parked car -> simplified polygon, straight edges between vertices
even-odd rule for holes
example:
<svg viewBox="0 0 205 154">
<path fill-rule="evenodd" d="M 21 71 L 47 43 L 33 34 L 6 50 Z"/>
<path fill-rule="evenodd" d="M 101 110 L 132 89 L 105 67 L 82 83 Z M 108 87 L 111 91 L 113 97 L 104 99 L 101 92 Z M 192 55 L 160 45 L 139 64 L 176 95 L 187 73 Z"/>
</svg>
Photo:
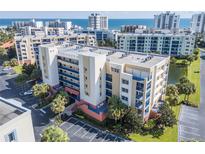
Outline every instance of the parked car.
<svg viewBox="0 0 205 154">
<path fill-rule="evenodd" d="M 20 96 L 32 95 L 33 91 L 31 88 L 30 90 L 27 90 L 29 91 L 19 93 Z"/>
</svg>

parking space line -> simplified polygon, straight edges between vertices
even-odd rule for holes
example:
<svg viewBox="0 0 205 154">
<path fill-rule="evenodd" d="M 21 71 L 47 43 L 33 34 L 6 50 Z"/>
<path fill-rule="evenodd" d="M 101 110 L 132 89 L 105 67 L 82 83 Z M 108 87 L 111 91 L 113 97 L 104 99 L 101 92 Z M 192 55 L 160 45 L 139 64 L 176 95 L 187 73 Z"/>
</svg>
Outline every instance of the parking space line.
<svg viewBox="0 0 205 154">
<path fill-rule="evenodd" d="M 192 125 L 198 126 L 199 124 L 198 123 L 194 121 L 190 122 L 191 121 L 186 121 L 180 120 L 179 123 L 191 124 Z"/>
<path fill-rule="evenodd" d="M 193 135 L 200 136 L 200 134 L 191 132 L 185 131 L 186 130 L 181 130 L 181 132 L 185 132 L 184 133 Z M 180 132 L 180 134 L 181 134 L 181 133 Z"/>
<path fill-rule="evenodd" d="M 199 115 L 194 113 L 189 113 L 182 111 L 182 114 L 186 115 L 191 116 L 197 117 Z"/>
<path fill-rule="evenodd" d="M 192 129 L 197 130 L 201 130 L 199 128 L 193 127 L 182 125 L 179 126 L 182 127 L 183 129 L 183 127 Z"/>
<path fill-rule="evenodd" d="M 182 111 L 193 112 L 198 113 L 198 111 L 191 109 L 183 108 Z"/>
<path fill-rule="evenodd" d="M 74 133 L 72 134 L 74 135 L 80 131 L 86 124 L 83 124 L 83 126 L 79 126 L 81 127 Z"/>
<path fill-rule="evenodd" d="M 86 132 L 86 133 L 82 135 L 82 138 L 89 133 L 89 130 L 93 128 L 89 126 L 90 127 Z M 86 126 L 88 126 L 87 123 Z"/>
<path fill-rule="evenodd" d="M 101 142 L 104 142 L 105 138 L 110 134 L 106 133 L 105 137 L 103 138 Z"/>
<path fill-rule="evenodd" d="M 66 129 L 66 131 L 67 131 L 75 125 L 78 121 L 76 121 L 76 122 L 71 125 L 71 126 Z"/>
<path fill-rule="evenodd" d="M 90 140 L 89 142 L 93 142 L 92 141 L 98 134 L 97 132 Z"/>
<path fill-rule="evenodd" d="M 195 140 L 193 139 L 195 138 L 190 138 L 182 136 L 178 136 L 180 137 L 180 141 L 183 141 L 181 139 L 183 138 L 189 141 Z"/>
<path fill-rule="evenodd" d="M 196 117 L 187 117 L 186 115 L 185 120 L 186 118 L 189 119 L 193 120 L 198 121 L 198 118 Z"/>
</svg>

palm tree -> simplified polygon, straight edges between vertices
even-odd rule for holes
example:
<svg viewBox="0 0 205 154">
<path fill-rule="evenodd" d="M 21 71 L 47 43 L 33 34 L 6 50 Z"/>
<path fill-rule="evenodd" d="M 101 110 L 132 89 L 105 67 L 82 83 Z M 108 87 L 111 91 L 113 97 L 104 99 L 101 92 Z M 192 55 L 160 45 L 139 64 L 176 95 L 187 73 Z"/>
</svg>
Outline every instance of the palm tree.
<svg viewBox="0 0 205 154">
<path fill-rule="evenodd" d="M 42 99 L 46 97 L 47 94 L 49 89 L 49 85 L 45 83 L 41 83 L 43 84 L 36 84 L 32 87 L 33 91 L 33 95 L 40 98 L 42 102 Z"/>
<path fill-rule="evenodd" d="M 52 102 L 51 110 L 56 114 L 58 114 L 56 117 L 55 121 L 58 126 L 58 122 L 62 121 L 60 119 L 60 113 L 62 113 L 65 109 L 65 105 L 68 103 L 66 97 L 62 95 L 58 94 Z"/>
<path fill-rule="evenodd" d="M 177 86 L 173 84 L 169 84 L 166 89 L 166 95 L 168 96 L 173 95 L 178 96 L 179 94 Z"/>
<path fill-rule="evenodd" d="M 122 119 L 122 117 L 126 114 L 127 110 L 127 108 L 125 104 L 123 104 L 119 97 L 118 97 L 114 95 L 108 100 L 108 117 L 111 119 L 115 120 L 115 123 L 117 123 L 117 121 Z"/>
<path fill-rule="evenodd" d="M 10 61 L 10 66 L 12 66 L 13 67 L 18 65 L 18 62 L 16 58 L 12 58 Z"/>
<path fill-rule="evenodd" d="M 46 128 L 42 134 L 41 141 L 44 142 L 68 142 L 70 140 L 66 132 L 65 132 L 60 128 L 55 126 L 51 126 L 47 128 L 47 130 Z"/>
</svg>

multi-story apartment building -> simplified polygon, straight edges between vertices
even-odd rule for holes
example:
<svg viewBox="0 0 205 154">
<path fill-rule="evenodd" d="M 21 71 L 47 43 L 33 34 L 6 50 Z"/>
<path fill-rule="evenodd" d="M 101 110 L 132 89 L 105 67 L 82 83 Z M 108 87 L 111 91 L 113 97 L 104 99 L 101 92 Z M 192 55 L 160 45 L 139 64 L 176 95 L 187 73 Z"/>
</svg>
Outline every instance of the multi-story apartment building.
<svg viewBox="0 0 205 154">
<path fill-rule="evenodd" d="M 114 49 L 102 48 L 67 44 L 65 43 L 58 46 L 54 44 L 40 45 L 40 67 L 42 71 L 42 75 L 43 81 L 51 86 L 62 85 L 69 94 L 71 98 L 76 100 L 75 102 L 77 107 L 90 116 L 102 122 L 106 118 L 107 108 L 107 100 L 113 95 L 118 96 L 126 105 L 135 107 L 142 116 L 144 121 L 148 119 L 152 108 L 158 104 L 158 102 L 164 99 L 166 86 L 168 77 L 169 61 L 169 56 L 151 55 L 140 53 L 131 53 Z"/>
<path fill-rule="evenodd" d="M 113 40 L 113 32 L 109 30 L 98 30 L 88 29 L 84 29 L 82 30 L 76 30 L 75 33 L 81 34 L 81 33 L 85 34 L 89 34 L 94 35 L 96 36 L 96 40 L 99 41 L 109 40 L 107 39 L 112 40 Z"/>
<path fill-rule="evenodd" d="M 0 98 L 0 142 L 34 142 L 35 140 L 34 136 L 33 127 L 31 116 L 31 111 L 25 108 L 20 105 L 21 103 L 15 100 L 9 99 L 5 99 L 1 97 Z"/>
<path fill-rule="evenodd" d="M 48 21 L 44 24 L 48 27 L 50 27 L 55 28 L 53 27 L 58 28 L 63 28 L 67 30 L 70 30 L 72 26 L 72 22 L 70 21 L 60 21 L 60 19 L 52 21 Z"/>
<path fill-rule="evenodd" d="M 17 29 L 21 28 L 22 27 L 28 26 L 35 27 L 36 25 L 36 24 L 34 19 L 27 21 L 16 21 L 12 22 L 12 26 L 16 28 Z"/>
<path fill-rule="evenodd" d="M 138 30 L 146 30 L 147 29 L 146 25 L 124 25 L 122 26 L 121 27 L 121 32 L 124 33 L 134 33 Z"/>
<path fill-rule="evenodd" d="M 108 29 L 108 17 L 106 16 L 101 16 L 100 14 L 96 13 L 92 13 L 88 18 L 88 22 L 89 22 L 88 24 L 89 28 L 95 29 L 99 29 L 97 30 L 102 29 Z"/>
<path fill-rule="evenodd" d="M 141 52 L 145 53 L 150 52 L 156 52 L 162 54 L 170 55 L 174 56 L 187 55 L 192 54 L 193 50 L 194 50 L 195 40 L 195 36 L 191 34 L 187 34 L 183 33 L 179 34 L 169 33 L 133 33 L 135 34 L 129 33 L 118 33 L 117 36 L 117 45 L 118 49 L 125 50 L 132 52 Z"/>
<path fill-rule="evenodd" d="M 203 12 L 199 14 L 195 14 L 192 16 L 191 27 L 191 31 L 194 33 L 201 33 L 205 32 L 205 12 Z"/>
<path fill-rule="evenodd" d="M 96 39 L 94 35 L 82 34 L 72 34 L 68 35 L 64 35 L 56 36 L 57 35 L 46 36 L 42 35 L 38 36 L 30 36 L 32 35 L 26 36 L 21 36 L 15 37 L 15 42 L 17 57 L 19 63 L 22 64 L 26 63 L 29 64 L 29 63 L 33 64 L 36 63 L 38 67 L 39 65 L 39 51 L 38 46 L 44 44 L 54 43 L 58 43 L 60 44 L 64 42 L 69 41 L 78 44 L 84 44 L 92 46 L 95 46 L 96 44 Z"/>
<path fill-rule="evenodd" d="M 164 29 L 178 29 L 179 27 L 180 20 L 180 16 L 175 14 L 176 13 L 170 13 L 168 10 L 166 13 L 162 13 L 158 15 L 154 15 L 154 26 L 155 28 Z"/>
</svg>

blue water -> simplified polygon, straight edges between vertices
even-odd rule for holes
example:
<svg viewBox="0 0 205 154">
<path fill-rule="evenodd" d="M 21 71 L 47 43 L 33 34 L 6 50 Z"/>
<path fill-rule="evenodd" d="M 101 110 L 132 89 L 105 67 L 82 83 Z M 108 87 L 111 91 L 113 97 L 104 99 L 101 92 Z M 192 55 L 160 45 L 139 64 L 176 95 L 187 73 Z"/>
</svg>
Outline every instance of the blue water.
<svg viewBox="0 0 205 154">
<path fill-rule="evenodd" d="M 121 25 L 138 24 L 142 25 L 146 25 L 148 27 L 153 27 L 154 23 L 153 19 L 109 19 L 109 29 L 120 29 Z M 71 19 L 68 21 L 72 21 L 73 24 L 76 25 L 80 26 L 84 28 L 86 28 L 88 24 L 88 20 L 86 19 Z M 0 26 L 6 26 L 11 25 L 12 21 L 27 21 L 32 19 L 0 19 Z M 180 28 L 186 28 L 190 27 L 190 23 L 191 19 L 181 19 L 180 24 Z M 36 19 L 36 21 L 42 21 L 44 22 L 53 20 L 55 19 Z M 60 19 L 63 21 L 67 21 L 67 19 Z"/>
</svg>

